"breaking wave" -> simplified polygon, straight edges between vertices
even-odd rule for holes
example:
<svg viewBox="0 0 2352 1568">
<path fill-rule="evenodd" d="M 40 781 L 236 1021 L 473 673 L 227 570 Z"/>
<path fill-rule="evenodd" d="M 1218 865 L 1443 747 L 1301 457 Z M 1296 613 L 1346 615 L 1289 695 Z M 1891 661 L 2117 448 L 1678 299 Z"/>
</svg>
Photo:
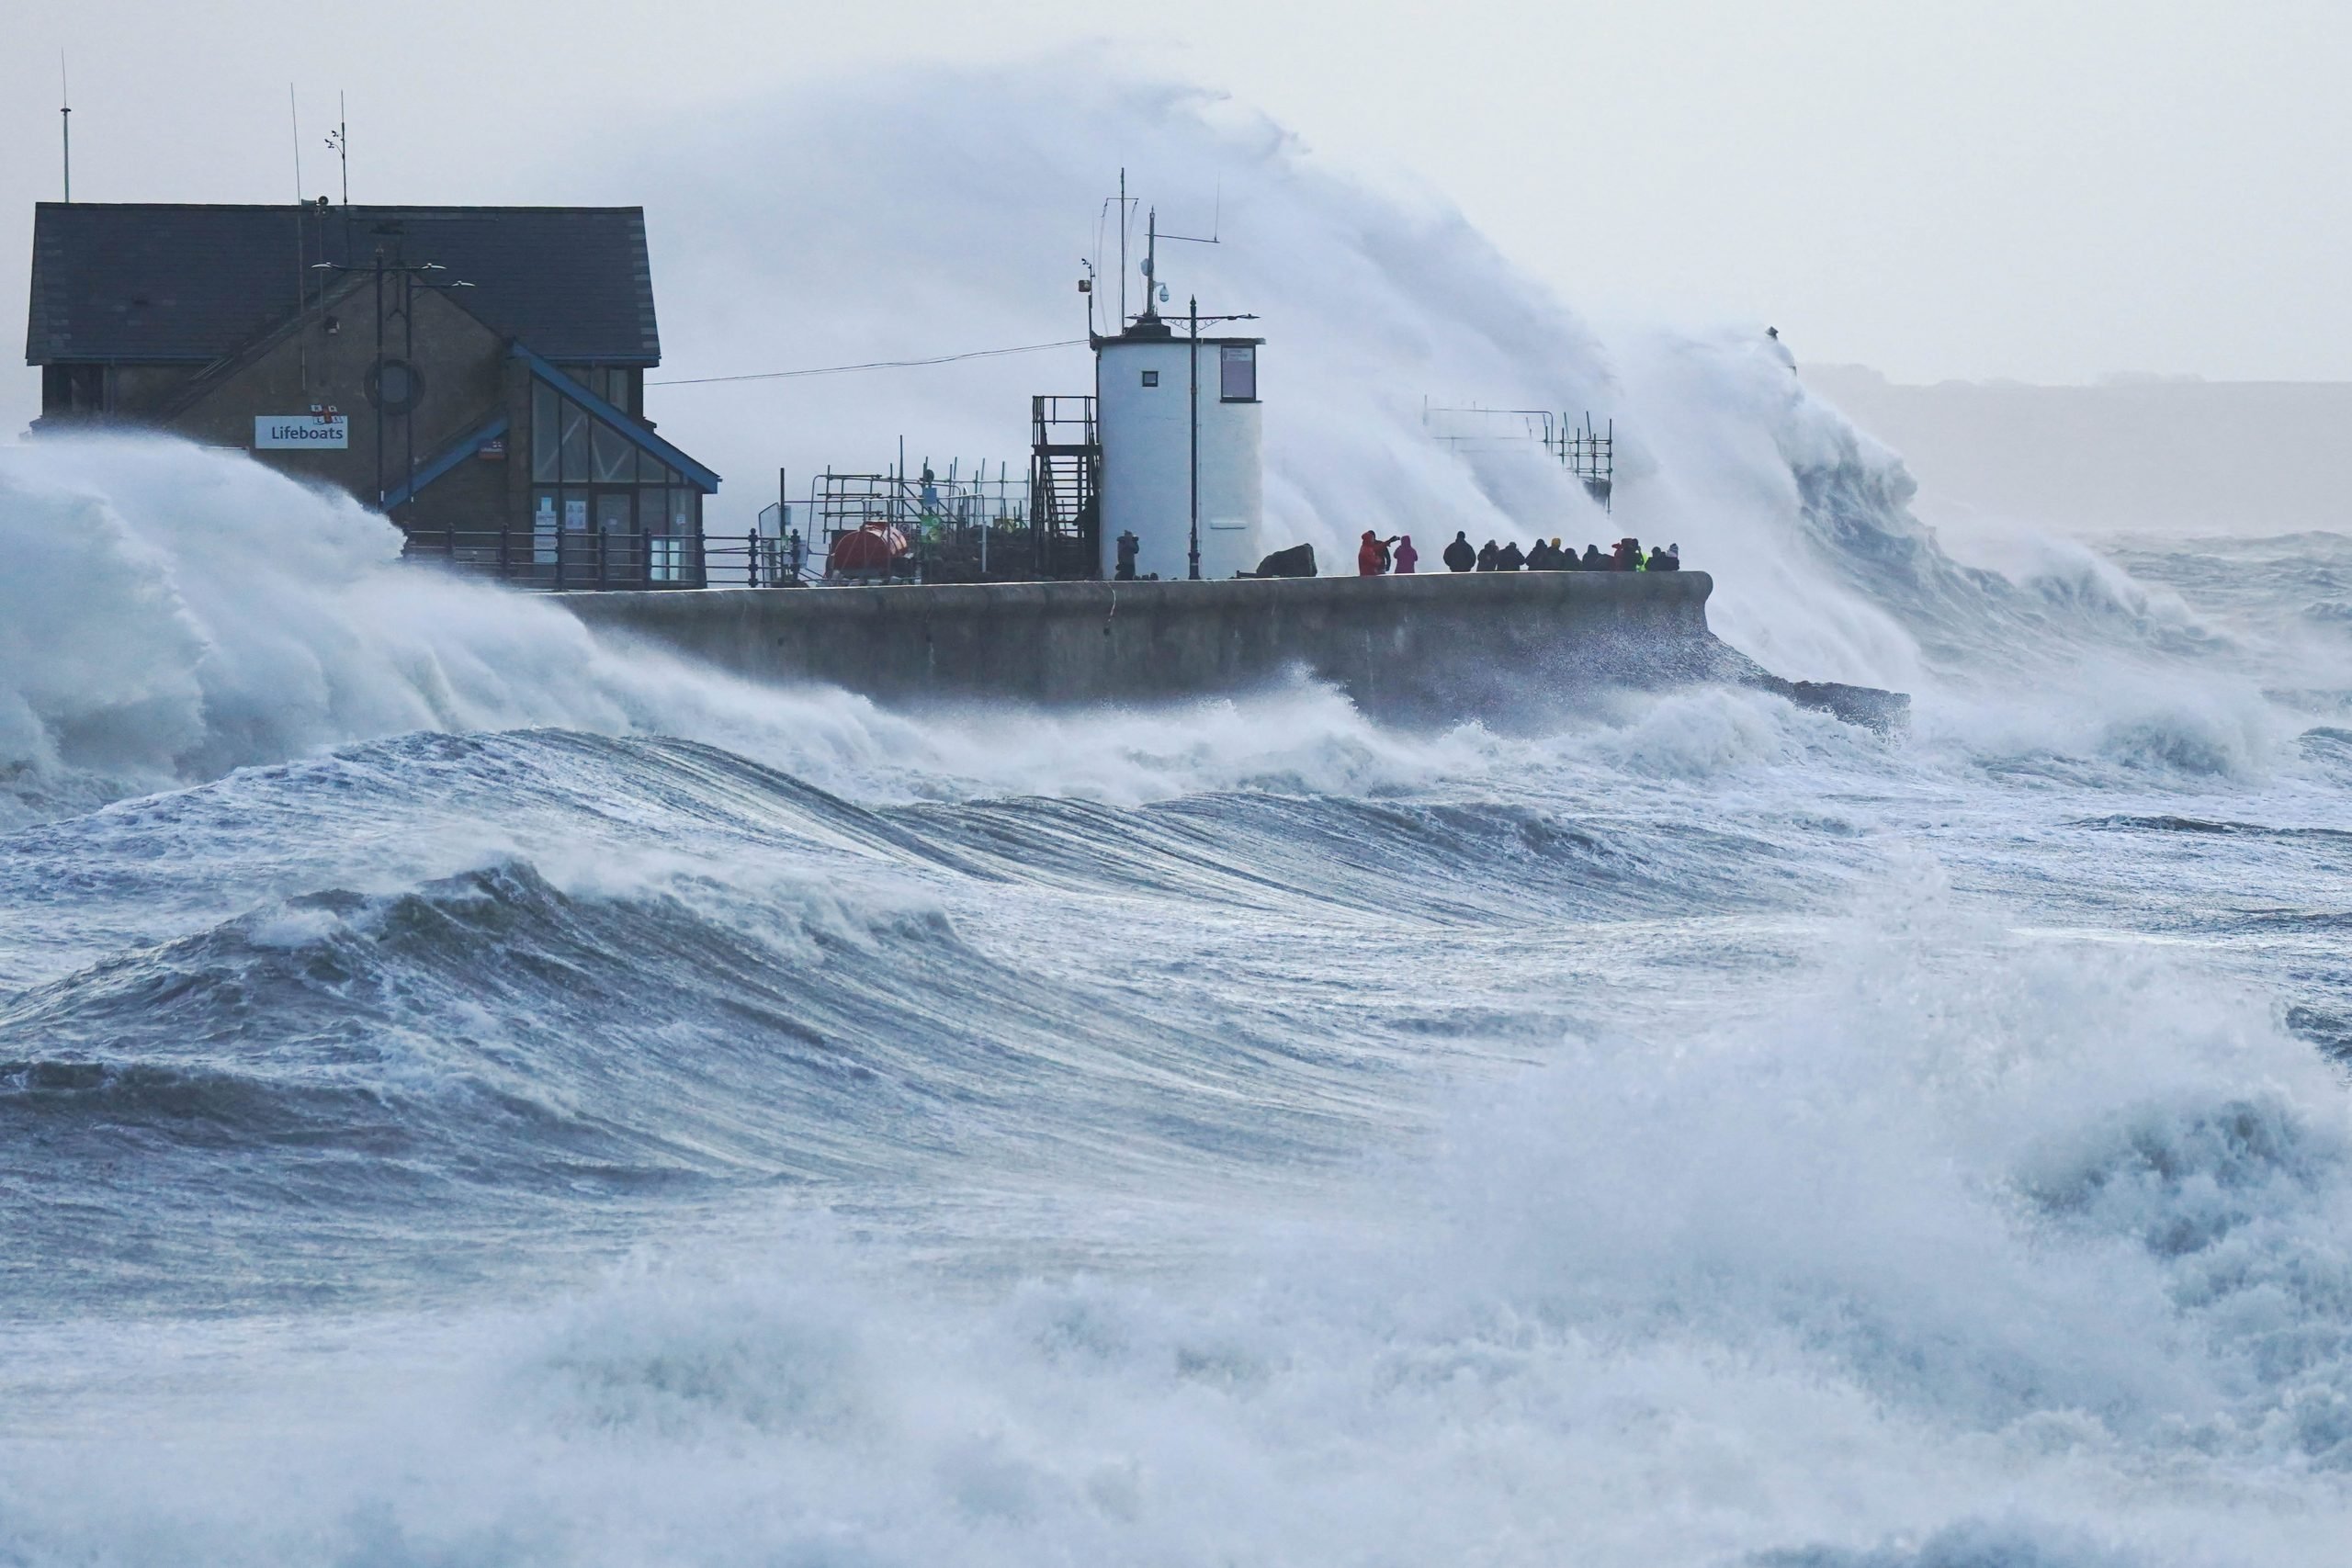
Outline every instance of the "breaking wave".
<svg viewBox="0 0 2352 1568">
<path fill-rule="evenodd" d="M 212 1561 L 280 1561 L 306 1551 L 400 1561 L 632 1561 L 666 1540 L 688 1559 L 1024 1562 L 1044 1543 L 1089 1558 L 1547 1561 L 1562 1540 L 1600 1562 L 2185 1563 L 2325 1560 L 2352 1503 L 2352 1282 L 2344 1262 L 2352 1144 L 2338 1079 L 2245 992 L 2187 984 L 2145 955 L 2036 951 L 1939 894 L 1878 891 L 1797 944 L 1795 985 L 1644 955 L 1719 994 L 1672 1043 L 1607 1031 L 1438 1107 L 1416 1155 L 1390 1145 L 1377 1080 L 1411 1068 L 1407 1051 L 1259 1021 L 1309 1049 L 1272 1050 L 1171 1012 L 1079 1036 L 1041 1029 L 1029 1071 L 1003 994 L 934 911 L 857 927 L 865 993 L 906 942 L 978 970 L 954 1027 L 901 1032 L 897 1060 L 810 1038 L 839 997 L 791 1003 L 792 1028 L 741 1021 L 684 1057 L 639 1065 L 644 1039 L 535 1048 L 521 1100 L 572 1100 L 571 1133 L 485 1100 L 458 1119 L 469 1137 L 512 1136 L 539 1161 L 580 1135 L 608 1092 L 641 1129 L 689 1104 L 728 1114 L 659 1163 L 709 1170 L 729 1131 L 799 1150 L 836 1138 L 865 1195 L 813 1215 L 779 1189 L 715 1269 L 707 1243 L 640 1258 L 549 1307 L 405 1328 L 388 1345 L 366 1324 L 275 1356 L 344 1370 L 215 1386 L 208 1397 L 239 1436 L 207 1461 L 63 1436 L 19 1451 L 6 1485 L 13 1549 L 29 1560 L 66 1559 L 151 1531 Z M 513 866 L 333 916 L 462 969 L 467 945 L 416 935 L 450 918 L 531 928 L 499 966 L 530 969 L 549 932 L 637 915 L 546 912 L 571 902 Z M 992 1280 L 989 1256 L 1033 1224 L 1091 1264 Z M 264 1519 L 218 1507 L 214 1463 L 283 1478 Z M 576 1203 L 618 1213 L 609 1150 L 562 1170 Z M 314 1106 L 294 1100 L 221 1145 L 250 1153 Z M 269 936 L 270 953 L 334 950 L 345 938 L 310 931 Z M 758 1083 L 704 1099 L 705 1087 L 763 1055 Z M 90 1072 L 45 1094 L 129 1092 Z M 894 1207 L 878 1162 L 925 1195 Z M 949 1236 L 953 1264 L 918 1262 Z"/>
<path fill-rule="evenodd" d="M 2352 1133 L 2346 1111 L 2352 685 L 2328 584 L 2279 568 L 2352 572 L 2324 539 L 2111 546 L 1937 536 L 1910 516 L 1903 468 L 1745 330 L 1609 342 L 1526 284 L 1455 219 L 1399 208 L 1336 177 L 1269 126 L 1188 91 L 1052 85 L 1019 73 L 943 77 L 891 115 L 748 108 L 713 126 L 797 222 L 842 191 L 896 187 L 945 136 L 1023 191 L 1086 188 L 1103 145 L 1223 175 L 1236 243 L 1216 283 L 1281 321 L 1272 506 L 1301 536 L 1341 537 L 1372 518 L 1589 533 L 1582 494 L 1552 473 L 1438 451 L 1369 385 L 1621 410 L 1625 524 L 1719 571 L 1718 628 L 1787 675 L 1892 680 L 1917 692 L 1915 734 L 1891 742 L 1752 691 L 1626 694 L 1543 733 L 1385 730 L 1317 687 L 1132 712 L 889 714 L 837 691 L 767 689 L 585 633 L 559 605 L 398 565 L 387 524 L 231 457 L 133 438 L 0 449 L 0 1562 L 1633 1562 L 1820 1568 L 2113 1568 L 2334 1561 L 2352 1523 Z M 661 265 L 673 298 L 826 298 L 846 254 L 876 297 L 923 303 L 903 245 L 779 246 L 762 204 L 701 199 L 685 170 L 663 188 L 741 224 Z M 1023 245 L 978 244 L 959 283 L 1023 310 L 1042 264 Z M 975 235 L 985 184 L 945 180 L 936 215 Z M 835 131 L 821 164 L 787 155 L 814 114 Z"/>
</svg>

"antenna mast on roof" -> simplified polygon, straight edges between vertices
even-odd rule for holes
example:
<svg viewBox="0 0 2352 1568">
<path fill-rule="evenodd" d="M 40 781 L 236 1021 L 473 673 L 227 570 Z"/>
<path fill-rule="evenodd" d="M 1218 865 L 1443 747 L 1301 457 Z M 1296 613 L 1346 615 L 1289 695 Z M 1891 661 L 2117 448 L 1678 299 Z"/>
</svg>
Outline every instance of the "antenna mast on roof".
<svg viewBox="0 0 2352 1568">
<path fill-rule="evenodd" d="M 326 145 L 336 152 L 341 167 L 342 204 L 347 209 L 349 203 L 347 149 L 347 118 L 344 92 L 338 91 L 338 122 L 336 128 L 325 140 Z"/>
<path fill-rule="evenodd" d="M 1190 236 L 1158 232 L 1156 225 L 1156 208 L 1152 209 L 1145 269 L 1147 279 L 1146 314 L 1154 313 L 1153 296 L 1166 299 L 1167 292 L 1157 273 L 1156 248 L 1159 239 L 1213 245 L 1221 244 L 1217 231 L 1221 225 L 1221 182 L 1218 196 L 1217 221 L 1210 237 Z"/>
<path fill-rule="evenodd" d="M 307 203 L 303 192 L 300 142 L 295 85 L 289 82 L 289 125 L 292 132 L 297 215 L 293 229 L 297 250 L 294 277 L 296 284 L 296 321 L 300 324 L 307 315 L 308 303 L 305 290 L 307 265 L 300 215 Z M 298 373 L 300 387 L 306 398 L 308 393 L 307 338 L 298 338 Z"/>
<path fill-rule="evenodd" d="M 1148 219 L 1147 252 L 1141 268 L 1145 283 L 1145 304 L 1141 318 L 1158 319 L 1153 298 L 1158 283 L 1156 273 L 1156 206 L 1149 209 Z"/>
<path fill-rule="evenodd" d="M 63 202 L 71 204 L 70 98 L 64 51 L 61 51 L 60 58 L 61 76 L 61 120 L 63 168 Z"/>
</svg>

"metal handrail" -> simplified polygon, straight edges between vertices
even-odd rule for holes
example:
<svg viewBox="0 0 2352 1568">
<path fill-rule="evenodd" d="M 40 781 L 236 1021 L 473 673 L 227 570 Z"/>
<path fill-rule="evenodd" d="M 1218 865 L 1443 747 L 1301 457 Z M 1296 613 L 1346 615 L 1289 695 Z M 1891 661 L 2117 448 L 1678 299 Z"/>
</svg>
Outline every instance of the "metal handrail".
<svg viewBox="0 0 2352 1568">
<path fill-rule="evenodd" d="M 553 536 L 525 530 L 410 529 L 401 558 L 490 578 L 524 591 L 679 590 L 709 587 L 792 587 L 834 580 L 946 582 L 1019 579 L 1026 574 L 1031 530 L 1025 517 L 1014 516 L 973 524 L 948 523 L 918 537 L 912 548 L 887 572 L 831 579 L 825 570 L 831 539 L 816 548 L 795 529 L 777 538 L 754 529 L 741 535 L 667 536 L 635 531 L 591 530 Z"/>
</svg>

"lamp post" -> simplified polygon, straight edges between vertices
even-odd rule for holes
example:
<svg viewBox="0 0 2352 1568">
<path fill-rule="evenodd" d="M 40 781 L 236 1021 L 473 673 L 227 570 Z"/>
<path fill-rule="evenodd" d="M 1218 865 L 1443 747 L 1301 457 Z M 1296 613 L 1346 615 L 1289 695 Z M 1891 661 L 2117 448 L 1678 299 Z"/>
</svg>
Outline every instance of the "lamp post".
<svg viewBox="0 0 2352 1568">
<path fill-rule="evenodd" d="M 1202 581 L 1201 565 L 1199 502 L 1200 382 L 1198 363 L 1199 328 L 1203 319 L 1198 311 L 1196 296 L 1188 298 L 1189 417 L 1189 522 L 1188 578 L 1192 581 Z M 1257 320 L 1253 312 L 1208 317 L 1212 322 Z"/>
<path fill-rule="evenodd" d="M 1188 581 L 1201 581 L 1199 525 L 1199 412 L 1198 339 L 1199 319 L 1196 295 L 1188 299 L 1190 382 L 1188 405 L 1190 419 L 1189 442 L 1190 494 L 1189 561 Z"/>
</svg>

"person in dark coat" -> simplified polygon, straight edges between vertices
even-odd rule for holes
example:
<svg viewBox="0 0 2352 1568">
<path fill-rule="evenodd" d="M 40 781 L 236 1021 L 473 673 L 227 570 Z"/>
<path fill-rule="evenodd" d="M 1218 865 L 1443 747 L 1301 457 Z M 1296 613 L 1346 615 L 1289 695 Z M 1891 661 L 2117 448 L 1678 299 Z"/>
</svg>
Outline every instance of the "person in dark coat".
<svg viewBox="0 0 2352 1568">
<path fill-rule="evenodd" d="M 1476 570 L 1489 571 L 1498 570 L 1498 551 L 1495 541 L 1490 539 L 1477 552 L 1476 558 Z"/>
<path fill-rule="evenodd" d="M 1670 543 L 1667 548 L 1667 564 L 1665 570 L 1679 570 L 1681 566 L 1678 543 Z"/>
<path fill-rule="evenodd" d="M 1551 546 L 1540 537 L 1528 551 L 1525 563 L 1527 570 L 1536 571 L 1552 570 L 1554 558 Z"/>
<path fill-rule="evenodd" d="M 1520 547 L 1513 541 L 1503 546 L 1497 555 L 1497 570 L 1513 571 L 1521 570 L 1525 563 L 1525 557 Z"/>
<path fill-rule="evenodd" d="M 1579 564 L 1581 570 L 1591 571 L 1606 570 L 1611 569 L 1611 563 L 1599 550 L 1597 545 L 1588 543 Z"/>
<path fill-rule="evenodd" d="M 1654 547 L 1650 551 L 1645 569 L 1650 571 L 1668 571 L 1675 569 L 1677 563 L 1670 563 L 1666 548 L 1662 547 Z"/>
<path fill-rule="evenodd" d="M 1471 571 L 1476 567 L 1478 552 L 1467 544 L 1465 532 L 1458 530 L 1456 537 L 1442 553 L 1442 559 L 1450 571 L 1458 573 Z"/>
</svg>

